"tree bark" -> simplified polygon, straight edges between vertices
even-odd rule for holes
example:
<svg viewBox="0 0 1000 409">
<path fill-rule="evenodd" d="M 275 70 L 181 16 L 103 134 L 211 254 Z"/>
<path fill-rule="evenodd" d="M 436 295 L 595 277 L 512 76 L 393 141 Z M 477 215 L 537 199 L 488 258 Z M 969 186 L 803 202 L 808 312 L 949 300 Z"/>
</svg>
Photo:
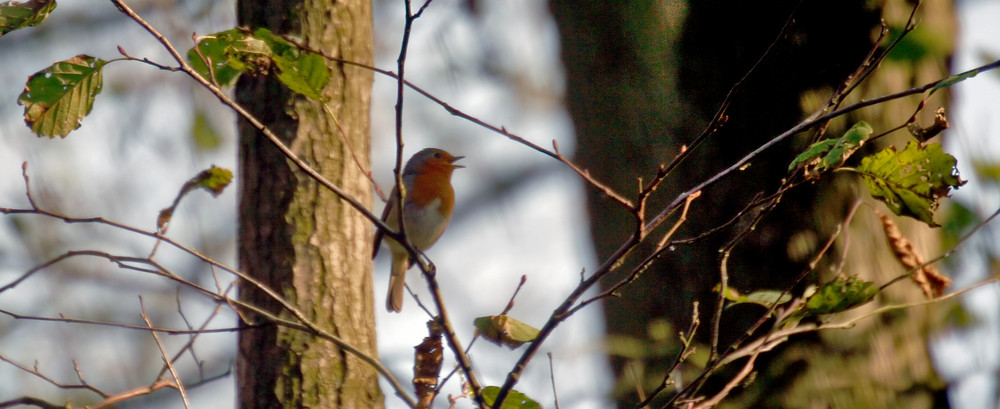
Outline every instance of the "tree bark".
<svg viewBox="0 0 1000 409">
<path fill-rule="evenodd" d="M 370 248 L 372 234 L 370 221 L 297 169 L 262 135 L 241 119 L 239 150 L 240 161 L 239 258 L 241 270 L 278 292 L 318 324 L 370 355 L 376 354 Z M 363 171 L 369 168 L 370 146 L 369 114 L 372 72 L 340 64 L 328 63 L 334 73 L 324 93 L 335 118 L 325 113 L 321 104 L 296 96 L 271 76 L 253 77 L 244 74 L 237 86 L 237 101 L 265 123 L 303 160 L 362 203 L 371 206 L 371 186 Z M 272 325 L 248 325 L 265 323 L 259 316 L 247 315 L 249 322 L 241 322 L 237 375 L 240 408 L 338 408 L 382 407 L 384 403 L 375 370 L 330 343 L 299 331 Z M 357 0 L 334 2 L 315 1 L 241 1 L 237 3 L 239 25 L 249 27 L 266 27 L 276 33 L 299 37 L 310 47 L 326 51 L 330 55 L 371 65 L 373 58 L 371 1 Z M 287 318 L 274 301 L 245 283 L 240 284 L 240 298 Z"/>
</svg>

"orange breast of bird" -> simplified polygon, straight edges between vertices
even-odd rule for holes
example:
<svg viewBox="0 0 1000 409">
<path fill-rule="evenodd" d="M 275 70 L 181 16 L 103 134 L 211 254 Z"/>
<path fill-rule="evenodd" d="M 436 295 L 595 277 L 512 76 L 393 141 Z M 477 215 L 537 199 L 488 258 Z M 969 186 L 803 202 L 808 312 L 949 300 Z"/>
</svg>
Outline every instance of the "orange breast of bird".
<svg viewBox="0 0 1000 409">
<path fill-rule="evenodd" d="M 412 185 L 411 190 L 407 192 L 408 195 L 407 200 L 419 206 L 424 207 L 431 204 L 436 200 L 440 199 L 438 210 L 444 215 L 450 215 L 454 205 L 454 192 L 450 182 L 452 172 L 452 168 L 433 163 L 429 163 L 424 166 L 421 172 L 415 175 Z"/>
<path fill-rule="evenodd" d="M 440 236 L 449 222 L 454 205 L 454 192 L 449 180 L 453 169 L 450 164 L 430 162 L 424 165 L 419 173 L 413 175 L 412 184 L 407 192 L 405 213 L 407 236 L 413 244 L 422 249 L 430 247 Z"/>
</svg>

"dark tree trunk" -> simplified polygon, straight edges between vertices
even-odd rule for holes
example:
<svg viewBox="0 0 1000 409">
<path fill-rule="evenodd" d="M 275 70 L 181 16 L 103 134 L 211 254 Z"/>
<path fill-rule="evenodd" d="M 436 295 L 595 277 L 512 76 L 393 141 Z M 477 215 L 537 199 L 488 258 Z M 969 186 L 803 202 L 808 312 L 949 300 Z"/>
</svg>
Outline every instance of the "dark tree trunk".
<svg viewBox="0 0 1000 409">
<path fill-rule="evenodd" d="M 742 81 L 727 110 L 728 122 L 668 178 L 648 208 L 655 209 L 805 118 L 801 108 L 806 91 L 821 89 L 823 98 L 847 78 L 870 50 L 882 10 L 869 8 L 869 2 L 744 2 L 719 0 L 680 2 L 647 0 L 626 2 L 587 2 L 551 0 L 551 9 L 558 24 L 567 78 L 567 103 L 578 136 L 577 161 L 599 180 L 626 194 L 636 193 L 637 178 L 650 181 L 659 165 L 668 163 L 706 127 L 734 84 Z M 608 334 L 646 340 L 649 327 L 659 322 L 668 322 L 675 333 L 686 328 L 692 316 L 692 302 L 699 300 L 704 331 L 716 303 L 712 288 L 719 282 L 720 248 L 748 226 L 752 213 L 738 222 L 690 245 L 681 245 L 661 259 L 638 281 L 604 304 Z M 727 266 L 731 286 L 745 292 L 757 289 L 783 289 L 804 269 L 817 240 L 825 240 L 853 198 L 851 189 L 818 190 L 806 186 L 786 195 L 779 204 L 734 251 Z M 775 147 L 752 162 L 748 168 L 709 188 L 693 203 L 687 222 L 674 238 L 693 237 L 733 218 L 756 195 L 774 192 L 804 138 Z M 635 230 L 631 215 L 593 188 L 587 192 L 592 236 L 599 260 L 608 256 Z M 624 367 L 631 362 L 652 384 L 663 379 L 663 369 L 675 354 L 658 351 L 636 361 L 612 356 L 612 365 L 620 382 L 619 407 L 630 407 L 638 401 Z M 725 311 L 721 346 L 746 330 L 762 311 L 750 308 Z M 803 359 L 772 375 L 776 381 L 757 381 L 770 389 L 793 384 Z M 787 403 L 765 392 L 746 402 L 779 407 Z M 604 285 L 616 283 L 640 257 L 635 257 Z M 794 11 L 795 17 L 785 34 L 778 36 Z M 821 400 L 833 389 L 811 395 Z M 822 348 L 813 348 L 812 354 L 823 355 Z M 792 250 L 803 245 L 806 252 Z"/>
</svg>

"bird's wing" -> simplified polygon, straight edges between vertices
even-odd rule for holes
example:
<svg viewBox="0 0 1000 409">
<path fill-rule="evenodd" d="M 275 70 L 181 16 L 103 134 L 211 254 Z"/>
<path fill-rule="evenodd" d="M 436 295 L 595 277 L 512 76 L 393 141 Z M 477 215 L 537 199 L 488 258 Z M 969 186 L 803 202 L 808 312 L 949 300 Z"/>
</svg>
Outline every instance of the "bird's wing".
<svg viewBox="0 0 1000 409">
<path fill-rule="evenodd" d="M 394 188 L 384 209 L 380 219 L 384 222 L 389 221 L 390 212 L 395 211 L 394 208 L 395 199 L 397 196 L 396 189 Z M 373 249 L 373 253 L 372 257 L 373 259 L 377 256 L 384 233 L 382 229 L 376 227 L 376 231 L 374 239 Z"/>
</svg>

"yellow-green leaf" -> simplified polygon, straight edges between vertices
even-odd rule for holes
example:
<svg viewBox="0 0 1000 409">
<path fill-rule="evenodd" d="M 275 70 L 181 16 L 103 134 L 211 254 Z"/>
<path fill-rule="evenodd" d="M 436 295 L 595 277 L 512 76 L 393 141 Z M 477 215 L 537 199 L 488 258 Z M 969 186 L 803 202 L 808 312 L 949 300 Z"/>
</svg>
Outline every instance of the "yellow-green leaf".
<svg viewBox="0 0 1000 409">
<path fill-rule="evenodd" d="M 12 2 L 10 1 L 0 4 L 0 36 L 22 28 L 38 25 L 44 21 L 56 7 L 56 0 L 31 0 L 24 2 Z"/>
<path fill-rule="evenodd" d="M 83 54 L 70 59 L 57 62 L 29 77 L 24 89 L 17 102 L 25 107 L 24 114 L 25 122 L 38 136 L 63 137 L 80 126 L 82 120 L 92 109 L 96 96 L 102 89 L 102 68 L 108 62 Z"/>
<path fill-rule="evenodd" d="M 910 141 L 906 148 L 899 153 L 892 146 L 862 160 L 856 171 L 861 174 L 871 195 L 882 201 L 897 215 L 909 216 L 922 221 L 933 227 L 939 226 L 933 221 L 933 211 L 937 209 L 941 198 L 949 196 L 950 191 L 965 184 L 958 174 L 955 158 L 943 152 L 940 144 L 922 145 L 915 141 Z"/>
<path fill-rule="evenodd" d="M 197 182 L 197 187 L 203 188 L 211 193 L 212 195 L 217 197 L 230 183 L 232 179 L 232 173 L 230 170 L 212 165 L 211 168 L 203 171 L 192 180 Z"/>
<path fill-rule="evenodd" d="M 806 311 L 814 315 L 830 314 L 847 310 L 864 304 L 872 300 L 879 290 L 878 286 L 871 282 L 862 280 L 856 277 L 845 277 L 839 276 L 835 279 L 819 287 L 814 294 L 810 296 L 806 302 Z"/>
<path fill-rule="evenodd" d="M 478 333 L 486 339 L 498 345 L 505 345 L 512 349 L 517 347 L 527 342 L 533 341 L 539 334 L 539 330 L 529 325 L 508 316 L 502 315 L 489 316 L 479 317 L 474 320 L 474 324 Z"/>
<path fill-rule="evenodd" d="M 541 409 L 541 405 L 525 395 L 515 390 L 511 390 L 508 394 L 500 408 L 501 409 Z M 486 404 L 492 407 L 501 388 L 494 386 L 486 386 L 482 391 L 484 399 Z"/>
</svg>

